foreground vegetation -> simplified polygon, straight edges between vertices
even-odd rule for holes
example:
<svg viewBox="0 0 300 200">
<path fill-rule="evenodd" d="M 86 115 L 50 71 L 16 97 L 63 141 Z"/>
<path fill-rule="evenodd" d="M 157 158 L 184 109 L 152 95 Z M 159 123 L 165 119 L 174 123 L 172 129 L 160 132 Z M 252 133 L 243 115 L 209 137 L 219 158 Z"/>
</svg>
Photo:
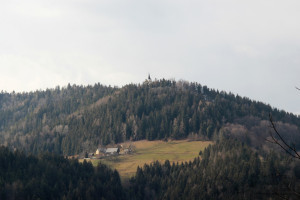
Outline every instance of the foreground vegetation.
<svg viewBox="0 0 300 200">
<path fill-rule="evenodd" d="M 199 152 L 204 150 L 209 144 L 213 143 L 209 141 L 197 141 L 179 140 L 175 140 L 166 142 L 162 141 L 149 141 L 143 140 L 129 143 L 135 147 L 134 153 L 130 154 L 122 155 L 104 158 L 100 160 L 91 160 L 94 166 L 97 166 L 99 162 L 105 164 L 118 171 L 122 179 L 132 177 L 136 172 L 137 166 L 141 167 L 145 164 L 153 163 L 156 161 L 163 163 L 168 159 L 171 163 L 173 162 L 178 163 L 191 161 L 198 156 Z"/>
<path fill-rule="evenodd" d="M 17 151 L 13 153 L 6 148 L 0 146 L 0 199 L 125 199 L 125 194 L 122 188 L 118 172 L 104 165 L 100 164 L 94 168 L 91 163 L 84 162 L 80 163 L 76 160 L 68 160 L 60 156 L 49 154 L 42 154 L 38 156 L 27 156 L 24 154 Z"/>
<path fill-rule="evenodd" d="M 199 152 L 201 156 L 196 158 L 192 161 L 179 164 L 171 163 L 168 161 L 162 164 L 159 162 L 144 165 L 142 168 L 138 168 L 135 177 L 131 179 L 131 185 L 130 192 L 135 199 L 271 199 L 300 199 L 300 194 L 296 191 L 300 191 L 300 162 L 293 161 L 288 157 L 275 154 L 274 152 L 261 155 L 254 151 L 246 145 L 234 140 L 217 141 L 216 145 L 211 145 L 202 152 Z"/>
<path fill-rule="evenodd" d="M 247 145 L 232 139 L 225 139 L 208 146 L 204 151 L 200 151 L 200 157 L 196 157 L 193 161 L 178 163 L 173 163 L 168 160 L 162 162 L 156 161 L 137 168 L 135 176 L 131 178 L 126 187 L 122 186 L 118 172 L 107 167 L 99 162 L 97 167 L 93 167 L 91 163 L 84 162 L 79 164 L 77 160 L 70 160 L 51 154 L 45 154 L 37 156 L 28 156 L 17 151 L 13 153 L 6 148 L 0 147 L 0 199 L 283 199 L 295 199 L 299 197 L 296 191 L 300 191 L 300 163 L 292 160 L 287 157 L 271 153 L 256 152 Z"/>
</svg>

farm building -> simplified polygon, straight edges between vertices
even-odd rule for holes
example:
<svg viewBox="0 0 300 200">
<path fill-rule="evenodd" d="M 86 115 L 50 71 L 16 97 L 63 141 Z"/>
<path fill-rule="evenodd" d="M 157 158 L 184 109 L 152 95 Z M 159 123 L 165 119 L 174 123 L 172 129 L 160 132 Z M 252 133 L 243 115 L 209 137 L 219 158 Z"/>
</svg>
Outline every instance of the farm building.
<svg viewBox="0 0 300 200">
<path fill-rule="evenodd" d="M 95 153 L 97 155 L 102 154 L 100 153 L 105 153 L 106 151 L 106 149 L 104 148 L 98 148 Z"/>
<path fill-rule="evenodd" d="M 105 153 L 107 154 L 114 155 L 119 154 L 120 151 L 119 148 L 107 148 Z"/>
</svg>

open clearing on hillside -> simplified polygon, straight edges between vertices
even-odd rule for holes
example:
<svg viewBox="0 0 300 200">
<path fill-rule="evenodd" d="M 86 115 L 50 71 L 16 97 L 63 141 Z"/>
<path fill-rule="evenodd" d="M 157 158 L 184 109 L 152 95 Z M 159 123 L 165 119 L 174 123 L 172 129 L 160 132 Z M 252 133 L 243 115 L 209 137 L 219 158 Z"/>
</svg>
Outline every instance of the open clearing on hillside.
<svg viewBox="0 0 300 200">
<path fill-rule="evenodd" d="M 128 178 L 132 177 L 135 173 L 138 166 L 143 167 L 145 163 L 149 164 L 157 160 L 162 163 L 166 160 L 168 160 L 172 163 L 173 162 L 179 162 L 179 163 L 192 160 L 197 157 L 200 151 L 205 149 L 208 145 L 213 143 L 210 141 L 197 141 L 179 140 L 175 140 L 166 142 L 162 141 L 149 141 L 143 140 L 129 143 L 135 146 L 135 151 L 131 154 L 108 157 L 101 159 L 90 160 L 95 167 L 99 162 L 106 164 L 112 168 L 117 170 L 122 178 Z"/>
</svg>

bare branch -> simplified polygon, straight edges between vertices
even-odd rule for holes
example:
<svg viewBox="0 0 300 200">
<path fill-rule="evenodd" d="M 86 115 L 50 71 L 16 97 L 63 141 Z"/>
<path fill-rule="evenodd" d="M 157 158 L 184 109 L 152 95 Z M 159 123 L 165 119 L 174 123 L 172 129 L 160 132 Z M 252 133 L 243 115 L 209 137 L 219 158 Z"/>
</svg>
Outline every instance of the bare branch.
<svg viewBox="0 0 300 200">
<path fill-rule="evenodd" d="M 273 141 L 266 138 L 265 140 L 270 143 L 276 144 L 277 143 Z"/>
<path fill-rule="evenodd" d="M 279 146 L 281 148 L 287 153 L 292 157 L 290 158 L 299 159 L 300 161 L 300 156 L 296 149 L 295 144 L 289 145 L 287 142 L 282 136 L 277 129 L 272 117 L 271 113 L 269 113 L 269 119 L 271 126 L 271 127 L 273 130 L 273 132 L 270 132 L 271 140 L 267 139 L 265 140 L 273 144 L 275 144 Z M 288 189 L 292 192 L 292 194 L 296 195 L 298 199 L 300 197 L 300 193 L 295 191 L 296 190 L 292 189 L 290 185 L 288 185 Z M 289 197 L 287 197 L 276 192 L 277 196 L 283 199 L 289 199 Z M 296 87 L 294 87 L 298 90 L 300 90 L 300 88 Z M 274 132 L 277 137 L 276 139 L 274 136 Z"/>
<path fill-rule="evenodd" d="M 286 200 L 290 199 L 286 197 L 285 196 L 281 195 L 280 194 L 276 192 L 275 194 L 280 198 Z"/>
<path fill-rule="evenodd" d="M 291 156 L 297 159 L 300 159 L 300 156 L 298 152 L 297 152 L 295 147 L 288 144 L 278 131 L 274 122 L 270 113 L 269 116 L 269 120 L 271 124 L 271 127 L 279 138 L 280 139 L 276 139 L 271 131 L 270 135 L 272 139 L 271 143 L 274 143 L 281 147 L 283 150 Z M 267 140 L 267 141 L 271 142 L 268 140 Z"/>
</svg>

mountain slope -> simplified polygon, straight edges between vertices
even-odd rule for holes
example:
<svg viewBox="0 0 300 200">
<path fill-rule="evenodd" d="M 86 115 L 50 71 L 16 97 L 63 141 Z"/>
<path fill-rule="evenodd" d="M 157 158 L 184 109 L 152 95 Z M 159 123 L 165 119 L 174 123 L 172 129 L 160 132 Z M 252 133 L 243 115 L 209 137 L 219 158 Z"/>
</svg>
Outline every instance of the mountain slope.
<svg viewBox="0 0 300 200">
<path fill-rule="evenodd" d="M 142 84 L 130 84 L 120 88 L 107 87 L 99 84 L 87 87 L 77 86 L 69 86 L 65 88 L 22 94 L 12 94 L 2 93 L 0 109 L 1 127 L 0 137 L 2 144 L 23 149 L 28 152 L 48 151 L 68 155 L 88 151 L 92 151 L 99 145 L 121 142 L 127 140 L 138 140 L 145 139 L 152 140 L 168 138 L 179 139 L 189 137 L 208 139 L 214 139 L 228 135 L 240 138 L 250 143 L 254 143 L 268 136 L 266 127 L 269 113 L 272 113 L 274 119 L 287 131 L 283 133 L 289 141 L 293 141 L 300 147 L 300 140 L 296 134 L 300 125 L 300 119 L 292 114 L 277 110 L 268 105 L 235 95 L 210 89 L 197 83 L 191 83 L 183 81 L 177 81 L 163 79 L 154 81 L 147 80 Z M 264 126 L 264 132 L 259 128 Z M 244 131 L 237 131 L 237 127 Z"/>
<path fill-rule="evenodd" d="M 70 160 L 57 155 L 46 153 L 41 154 L 38 156 L 27 156 L 19 151 L 11 152 L 6 148 L 0 146 L 0 199 L 84 199 L 125 199 L 125 194 L 122 188 L 120 178 L 118 172 L 102 164 L 100 164 L 94 168 L 91 163 L 84 162 L 80 163 L 76 160 Z"/>
<path fill-rule="evenodd" d="M 150 165 L 146 164 L 141 168 L 137 169 L 136 176 L 131 179 L 131 188 L 132 199 L 299 199 L 299 195 L 294 191 L 299 191 L 300 185 L 299 173 L 300 165 L 294 160 L 286 159 L 290 157 L 280 156 L 274 152 L 262 157 L 250 147 L 235 140 L 226 140 L 218 140 L 215 144 L 210 146 L 200 153 L 200 158 L 195 158 L 193 162 L 184 163 L 178 164 L 167 161 L 163 164 L 155 162 Z"/>
</svg>

